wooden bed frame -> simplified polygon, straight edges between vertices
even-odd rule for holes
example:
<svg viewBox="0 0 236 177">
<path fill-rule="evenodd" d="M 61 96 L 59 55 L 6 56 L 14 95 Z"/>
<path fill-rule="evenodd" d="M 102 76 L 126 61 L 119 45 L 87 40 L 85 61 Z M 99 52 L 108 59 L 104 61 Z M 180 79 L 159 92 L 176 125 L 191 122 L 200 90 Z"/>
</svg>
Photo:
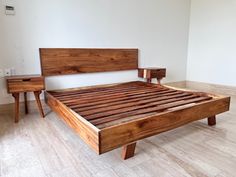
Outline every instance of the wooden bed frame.
<svg viewBox="0 0 236 177">
<path fill-rule="evenodd" d="M 80 136 L 97 154 L 101 154 L 123 146 L 122 156 L 123 160 L 134 156 L 135 147 L 137 141 L 181 126 L 200 119 L 208 118 L 208 125 L 212 126 L 216 124 L 215 115 L 229 110 L 230 101 L 230 97 L 190 91 L 149 83 L 137 81 L 133 82 L 105 85 L 61 90 L 46 91 L 47 104 L 72 128 L 77 132 Z M 40 49 L 42 73 L 46 76 L 94 72 L 115 71 L 131 69 L 137 69 L 138 57 L 138 49 Z"/>
</svg>

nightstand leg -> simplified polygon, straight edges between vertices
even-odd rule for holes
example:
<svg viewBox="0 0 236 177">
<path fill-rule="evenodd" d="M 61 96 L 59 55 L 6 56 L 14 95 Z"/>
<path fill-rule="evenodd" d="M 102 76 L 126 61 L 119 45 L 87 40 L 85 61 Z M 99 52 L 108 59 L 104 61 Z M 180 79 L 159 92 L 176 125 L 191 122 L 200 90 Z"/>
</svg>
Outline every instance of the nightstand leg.
<svg viewBox="0 0 236 177">
<path fill-rule="evenodd" d="M 27 92 L 24 92 L 24 96 L 25 110 L 25 114 L 28 114 L 28 107 L 27 96 Z"/>
<path fill-rule="evenodd" d="M 13 93 L 12 95 L 15 99 L 15 123 L 18 123 L 19 119 L 19 93 Z"/>
<path fill-rule="evenodd" d="M 35 97 L 38 107 L 39 111 L 41 115 L 41 117 L 45 118 L 43 117 L 45 117 L 41 103 L 40 99 L 39 95 L 40 97 L 41 91 L 35 91 L 34 93 Z"/>
</svg>

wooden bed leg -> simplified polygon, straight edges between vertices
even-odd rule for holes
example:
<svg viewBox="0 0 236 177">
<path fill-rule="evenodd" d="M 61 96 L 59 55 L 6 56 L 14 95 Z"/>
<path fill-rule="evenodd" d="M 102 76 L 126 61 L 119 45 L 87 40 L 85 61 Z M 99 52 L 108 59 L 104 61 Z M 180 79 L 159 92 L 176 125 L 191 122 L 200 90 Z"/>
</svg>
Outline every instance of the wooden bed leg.
<svg viewBox="0 0 236 177">
<path fill-rule="evenodd" d="M 211 126 L 216 125 L 216 116 L 212 116 L 208 118 L 208 125 Z"/>
<path fill-rule="evenodd" d="M 130 144 L 123 147 L 122 152 L 122 159 L 125 160 L 134 156 L 135 149 L 136 145 L 136 141 L 135 143 Z"/>
</svg>

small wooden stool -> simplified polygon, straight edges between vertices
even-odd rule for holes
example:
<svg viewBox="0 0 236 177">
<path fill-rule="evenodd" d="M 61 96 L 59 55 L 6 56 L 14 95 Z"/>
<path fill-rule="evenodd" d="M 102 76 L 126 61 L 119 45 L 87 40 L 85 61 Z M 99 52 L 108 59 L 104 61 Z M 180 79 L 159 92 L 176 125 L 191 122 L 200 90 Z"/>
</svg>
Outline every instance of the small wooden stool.
<svg viewBox="0 0 236 177">
<path fill-rule="evenodd" d="M 138 71 L 138 75 L 139 77 L 147 79 L 147 82 L 150 83 L 151 83 L 153 78 L 156 78 L 159 85 L 160 83 L 161 85 L 161 79 L 165 77 L 166 77 L 166 68 L 139 68 Z"/>
<path fill-rule="evenodd" d="M 41 116 L 41 117 L 45 117 L 42 107 L 40 99 L 40 95 L 43 89 L 44 91 L 45 89 L 45 84 L 44 77 L 39 75 L 26 75 L 22 76 L 14 76 L 6 77 L 7 85 L 7 89 L 9 94 L 12 94 L 15 100 L 15 122 L 17 123 L 19 120 L 19 103 L 20 93 L 24 93 L 25 109 L 25 113 L 28 114 L 27 91 L 28 92 L 34 92 L 35 97 Z"/>
</svg>

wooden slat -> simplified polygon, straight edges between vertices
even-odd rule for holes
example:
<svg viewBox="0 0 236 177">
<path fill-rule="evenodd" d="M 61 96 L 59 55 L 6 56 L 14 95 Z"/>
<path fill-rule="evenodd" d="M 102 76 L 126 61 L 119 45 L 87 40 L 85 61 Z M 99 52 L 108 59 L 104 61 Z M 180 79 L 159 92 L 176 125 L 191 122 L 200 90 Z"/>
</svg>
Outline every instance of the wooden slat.
<svg viewBox="0 0 236 177">
<path fill-rule="evenodd" d="M 116 105 L 120 105 L 133 102 L 137 102 L 137 101 L 150 99 L 157 98 L 157 97 L 160 98 L 167 96 L 176 96 L 180 94 L 183 94 L 183 92 L 177 92 L 179 91 L 173 92 L 174 91 L 169 91 L 165 93 L 159 95 L 155 93 L 149 94 L 144 94 L 132 97 L 126 98 L 121 98 L 110 100 L 101 101 L 94 104 L 94 103 L 87 105 L 87 106 L 83 104 L 84 105 L 77 105 L 69 106 L 70 108 L 75 110 L 78 109 L 78 111 L 85 111 L 97 109 L 105 107 L 108 107 Z"/>
<path fill-rule="evenodd" d="M 110 92 L 118 90 L 129 89 L 127 88 L 134 89 L 148 88 L 163 89 L 170 89 L 165 87 L 159 86 L 147 85 L 142 85 L 136 82 L 129 82 L 129 84 L 123 84 L 107 87 L 96 88 L 84 89 L 73 89 L 65 91 L 49 91 L 49 93 L 55 97 L 69 95 L 76 95 L 74 94 L 83 95 L 89 93 L 93 93 L 93 94 L 97 93 L 106 92 Z"/>
<path fill-rule="evenodd" d="M 127 113 L 123 113 L 103 118 L 93 120 L 89 121 L 94 125 L 98 125 L 103 123 L 110 122 L 115 120 L 120 119 L 124 117 L 136 115 L 150 112 L 157 111 L 155 112 L 166 110 L 166 109 L 179 106 L 191 103 L 195 103 L 195 102 L 207 100 L 212 99 L 209 97 L 199 97 L 201 98 L 196 98 L 188 100 L 181 100 L 173 103 L 169 103 L 159 106 L 143 109 L 139 110 L 131 111 Z M 94 115 L 93 118 L 95 117 Z"/>
<path fill-rule="evenodd" d="M 138 49 L 94 49 L 62 48 L 40 48 L 40 54 L 42 74 L 45 76 L 50 76 L 72 74 L 85 73 L 100 72 L 113 71 L 130 70 L 134 70 L 138 68 Z"/>
<path fill-rule="evenodd" d="M 154 98 L 149 99 L 145 99 L 146 97 L 142 98 L 144 99 L 139 99 L 138 101 L 134 101 L 126 103 L 124 103 L 112 106 L 110 105 L 106 107 L 93 109 L 91 110 L 92 109 L 85 111 L 81 111 L 80 109 L 76 110 L 75 108 L 75 110 L 79 112 L 81 115 L 86 116 L 99 113 L 102 113 L 113 110 L 117 110 L 121 108 L 126 108 L 130 107 L 135 108 L 132 106 L 135 106 L 149 103 L 154 104 L 155 102 L 162 103 L 158 101 L 169 100 L 174 98 L 178 98 L 180 97 L 184 99 L 185 96 L 189 96 L 193 94 L 187 93 L 180 93 L 180 94 L 169 96 L 162 96 Z"/>
<path fill-rule="evenodd" d="M 124 91 L 123 92 L 121 91 L 116 93 L 112 93 L 102 94 L 95 95 L 96 97 L 96 99 L 102 98 L 106 99 L 104 98 L 111 98 L 119 96 L 128 95 L 138 94 L 145 93 L 153 91 L 157 92 L 169 90 L 170 89 L 166 89 L 162 88 L 164 89 L 147 88 L 142 88 L 144 89 L 137 89 Z M 90 99 L 94 100 L 95 97 L 93 95 L 89 96 L 73 95 L 74 96 L 65 97 L 67 98 L 62 98 L 58 97 L 59 100 L 64 102 L 69 101 L 72 99 L 79 99 L 81 101 L 88 100 L 92 100 Z"/>
<path fill-rule="evenodd" d="M 106 104 L 112 103 L 115 104 L 119 102 L 117 101 L 128 101 L 128 100 L 132 101 L 134 99 L 138 99 L 147 98 L 149 96 L 159 97 L 171 94 L 177 94 L 181 92 L 179 92 L 170 90 L 170 91 L 155 92 L 156 91 L 152 92 L 139 94 L 128 95 L 128 96 L 126 95 L 113 98 L 95 99 L 94 100 L 87 103 L 81 102 L 80 103 L 78 99 L 75 103 L 74 101 L 69 103 L 64 103 L 67 105 L 71 108 L 90 108 L 90 106 L 100 106 L 100 105 L 105 103 Z"/>
<path fill-rule="evenodd" d="M 171 90 L 167 88 L 156 89 L 158 88 L 148 88 L 142 87 L 144 88 L 130 87 L 132 88 L 127 87 L 126 88 L 122 88 L 109 90 L 107 91 L 108 90 L 94 92 L 86 93 L 80 93 L 80 92 L 69 95 L 60 95 L 54 96 L 57 98 L 61 100 L 67 100 L 73 98 L 78 98 L 82 99 L 83 98 L 87 98 L 96 96 L 108 96 L 124 94 L 124 93 L 137 92 L 147 90 L 157 90 L 155 91 L 162 90 Z"/>
<path fill-rule="evenodd" d="M 175 102 L 184 101 L 188 99 L 194 99 L 198 96 L 192 95 L 187 95 L 189 96 L 178 97 L 176 98 L 166 99 L 159 101 L 159 100 L 151 102 L 147 104 L 144 104 L 132 106 L 127 106 L 127 107 L 110 111 L 104 111 L 100 113 L 89 115 L 85 115 L 86 119 L 91 121 L 95 119 L 97 119 L 101 120 L 102 119 L 109 119 L 112 115 L 112 119 L 113 118 L 117 116 L 125 114 L 125 115 L 128 114 L 128 116 L 132 116 L 137 114 L 138 112 L 142 114 L 142 113 L 146 113 L 155 111 L 157 110 L 158 112 L 159 107 L 165 105 L 169 103 L 175 104 Z M 83 114 L 80 115 L 84 116 Z M 166 107 L 165 109 L 167 109 Z M 148 111 L 149 110 L 151 111 Z"/>
<path fill-rule="evenodd" d="M 110 92 L 118 90 L 129 89 L 127 88 L 133 89 L 146 88 L 148 88 L 144 86 L 130 85 L 131 86 L 126 87 L 128 86 L 117 87 L 119 86 L 114 87 L 102 88 L 95 89 L 83 90 L 77 90 L 65 92 L 59 93 L 61 92 L 50 93 L 53 94 L 55 96 L 60 96 L 73 95 L 77 94 L 81 95 L 88 94 L 92 94 L 90 93 L 94 94 L 102 92 Z"/>
<path fill-rule="evenodd" d="M 116 99 L 129 99 L 129 98 L 134 96 L 137 95 L 141 95 L 141 93 L 135 93 L 131 94 L 128 94 L 118 95 L 110 97 L 109 96 L 105 97 L 93 98 L 89 97 L 89 98 L 84 100 L 76 99 L 64 101 L 61 101 L 65 104 L 76 105 L 76 104 L 78 105 L 79 104 L 85 106 L 83 105 L 89 104 L 91 103 L 96 104 L 97 102 L 104 101 L 108 100 L 113 101 Z M 171 92 L 173 93 L 177 91 L 162 91 L 164 92 L 160 92 L 159 95 L 160 95 L 167 93 L 171 93 Z M 149 93 L 151 92 L 143 92 L 142 95 L 144 95 Z M 151 91 L 157 94 L 159 94 L 154 91 Z"/>
<path fill-rule="evenodd" d="M 130 88 L 125 87 L 121 87 L 121 88 L 104 89 L 100 89 L 96 91 L 87 92 L 75 91 L 72 93 L 73 92 L 67 93 L 57 94 L 53 94 L 54 97 L 59 98 L 64 98 L 76 96 L 82 96 L 80 97 L 91 96 L 100 94 L 115 93 L 123 91 L 136 90 L 139 88 L 137 87 L 128 87 Z"/>
<path fill-rule="evenodd" d="M 186 101 L 180 105 L 188 104 L 185 99 L 192 99 L 198 97 L 199 94 L 191 93 L 193 92 L 185 93 L 182 91 L 177 91 L 173 89 L 161 86 L 155 87 L 151 84 L 144 85 L 138 82 L 136 83 L 124 84 L 121 86 L 118 85 L 109 87 L 100 88 L 96 89 L 96 88 L 91 89 L 91 93 L 87 90 L 73 90 L 70 95 L 63 95 L 57 92 L 55 95 L 61 102 L 68 106 L 76 112 L 83 116 L 88 120 L 95 125 L 98 125 L 124 118 L 141 114 L 149 113 L 155 111 L 160 111 L 156 109 L 164 105 L 177 102 L 179 105 L 179 101 Z M 168 107 L 160 109 L 168 109 Z"/>
<path fill-rule="evenodd" d="M 60 90 L 62 89 L 57 90 L 47 91 L 51 93 L 49 94 L 56 93 L 65 93 L 77 91 L 82 92 L 94 92 L 101 89 L 111 89 L 121 87 L 121 88 L 124 87 L 136 86 L 137 87 L 144 87 L 163 88 L 170 88 L 165 86 L 153 84 L 139 81 L 130 81 L 132 82 L 117 83 L 100 85 L 88 86 L 81 87 L 75 88 L 71 88 Z M 173 89 L 172 87 L 171 89 Z"/>
</svg>

